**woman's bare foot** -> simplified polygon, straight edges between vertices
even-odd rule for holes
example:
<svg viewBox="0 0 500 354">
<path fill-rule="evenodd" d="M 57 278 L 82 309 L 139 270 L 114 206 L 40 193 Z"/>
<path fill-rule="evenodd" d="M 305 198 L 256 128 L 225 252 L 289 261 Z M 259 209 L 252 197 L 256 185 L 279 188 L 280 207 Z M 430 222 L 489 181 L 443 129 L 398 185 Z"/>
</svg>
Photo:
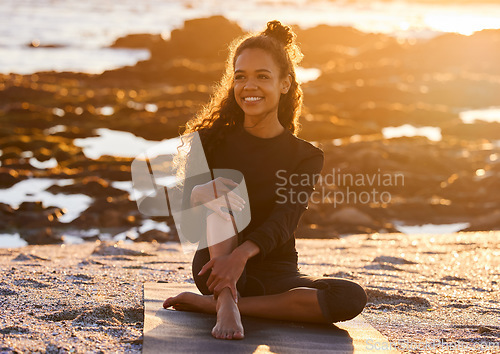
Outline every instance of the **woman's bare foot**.
<svg viewBox="0 0 500 354">
<path fill-rule="evenodd" d="M 215 314 L 216 312 L 216 301 L 212 295 L 201 295 L 189 292 L 183 292 L 178 295 L 174 297 L 169 298 L 164 301 L 163 306 L 166 309 L 172 306 L 175 310 L 184 311 L 202 312 L 206 313 Z"/>
<path fill-rule="evenodd" d="M 244 333 L 239 310 L 233 299 L 231 292 L 227 288 L 222 291 L 217 300 L 211 295 L 201 295 L 189 292 L 184 292 L 174 297 L 170 297 L 164 301 L 163 306 L 166 309 L 172 306 L 175 310 L 184 311 L 202 312 L 204 313 L 217 314 L 217 322 L 212 331 L 212 335 L 218 339 L 244 339 Z"/>
<path fill-rule="evenodd" d="M 233 298 L 229 287 L 222 290 L 217 299 L 217 304 L 216 308 L 217 312 L 217 322 L 212 331 L 213 336 L 218 339 L 244 339 L 244 332 L 241 320 L 241 316 L 238 307 Z"/>
</svg>

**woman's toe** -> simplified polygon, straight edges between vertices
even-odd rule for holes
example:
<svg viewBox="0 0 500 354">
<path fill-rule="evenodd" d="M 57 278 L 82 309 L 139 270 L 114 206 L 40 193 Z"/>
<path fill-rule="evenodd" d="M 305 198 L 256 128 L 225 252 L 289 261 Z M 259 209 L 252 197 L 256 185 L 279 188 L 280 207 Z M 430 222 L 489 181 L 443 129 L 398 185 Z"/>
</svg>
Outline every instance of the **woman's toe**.
<svg viewBox="0 0 500 354">
<path fill-rule="evenodd" d="M 168 298 L 164 301 L 163 306 L 165 309 L 173 305 L 172 304 L 171 302 L 170 302 L 172 298 Z"/>
</svg>

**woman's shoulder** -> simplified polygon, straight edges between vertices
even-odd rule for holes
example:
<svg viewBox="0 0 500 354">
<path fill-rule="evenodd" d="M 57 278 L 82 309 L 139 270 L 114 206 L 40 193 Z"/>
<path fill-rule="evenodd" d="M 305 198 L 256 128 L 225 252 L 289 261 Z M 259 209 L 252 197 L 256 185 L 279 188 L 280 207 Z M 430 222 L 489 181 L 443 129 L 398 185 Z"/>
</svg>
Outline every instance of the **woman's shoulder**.
<svg viewBox="0 0 500 354">
<path fill-rule="evenodd" d="M 320 156 L 324 156 L 324 153 L 322 149 L 310 142 L 300 138 L 293 134 L 290 134 L 293 143 L 299 151 L 299 152 L 304 154 L 308 156 L 309 157 Z"/>
<path fill-rule="evenodd" d="M 295 173 L 310 173 L 315 174 L 319 173 L 323 169 L 324 161 L 324 153 L 322 149 L 316 146 L 312 143 L 308 141 L 302 139 L 292 134 L 289 134 L 293 137 L 292 140 L 295 147 L 293 154 L 296 162 Z"/>
</svg>

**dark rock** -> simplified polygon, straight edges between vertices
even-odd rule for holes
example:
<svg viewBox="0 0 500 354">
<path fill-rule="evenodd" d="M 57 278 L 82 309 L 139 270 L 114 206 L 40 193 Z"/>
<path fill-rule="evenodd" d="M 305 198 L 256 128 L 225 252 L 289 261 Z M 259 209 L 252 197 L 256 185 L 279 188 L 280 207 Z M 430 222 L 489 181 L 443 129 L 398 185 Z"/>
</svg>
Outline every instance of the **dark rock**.
<svg viewBox="0 0 500 354">
<path fill-rule="evenodd" d="M 372 262 L 381 263 L 400 264 L 418 264 L 415 262 L 406 260 L 406 259 L 398 257 L 390 256 L 379 256 L 375 258 L 374 258 Z"/>
<path fill-rule="evenodd" d="M 122 190 L 111 187 L 108 181 L 96 176 L 90 176 L 75 180 L 74 184 L 62 186 L 54 185 L 48 188 L 47 191 L 54 194 L 60 193 L 67 194 L 85 194 L 96 198 L 103 197 L 107 197 L 120 196 L 127 195 L 127 192 Z"/>
<path fill-rule="evenodd" d="M 345 207 L 340 210 L 333 213 L 329 216 L 328 221 L 329 223 L 337 225 L 341 223 L 345 224 L 365 226 L 373 229 L 377 229 L 380 225 L 379 225 L 368 215 L 357 209 L 353 207 Z"/>
<path fill-rule="evenodd" d="M 53 98 L 53 93 L 39 89 L 35 89 L 28 87 L 11 86 L 1 91 L 0 99 L 0 103 L 24 102 L 28 102 L 33 103 L 37 101 L 45 100 Z"/>
<path fill-rule="evenodd" d="M 25 46 L 35 48 L 63 48 L 66 46 L 59 44 L 44 44 L 39 42 L 41 41 L 37 40 L 34 40 Z"/>
<path fill-rule="evenodd" d="M 296 238 L 317 239 L 335 239 L 340 237 L 338 233 L 335 228 L 330 227 L 326 227 L 315 224 L 309 225 L 301 225 L 297 228 L 296 233 Z"/>
<path fill-rule="evenodd" d="M 114 48 L 130 48 L 134 49 L 141 48 L 151 48 L 158 45 L 161 42 L 165 42 L 162 37 L 158 34 L 130 34 L 126 36 L 116 39 L 114 43 L 109 47 Z"/>
<path fill-rule="evenodd" d="M 27 178 L 26 177 L 21 175 L 15 170 L 11 168 L 0 167 L 0 188 L 8 188 L 12 186 L 23 179 Z"/>
<path fill-rule="evenodd" d="M 150 256 L 150 254 L 133 250 L 128 249 L 121 247 L 117 244 L 106 242 L 107 243 L 102 243 L 94 249 L 92 255 L 111 256 Z"/>
<path fill-rule="evenodd" d="M 0 333 L 4 335 L 19 334 L 23 334 L 30 333 L 30 331 L 28 328 L 16 326 L 8 326 L 0 329 Z"/>
<path fill-rule="evenodd" d="M 469 124 L 459 123 L 442 128 L 442 135 L 455 136 L 466 139 L 491 139 L 495 140 L 500 138 L 500 123 L 494 122 L 477 121 L 473 124 Z"/>
<path fill-rule="evenodd" d="M 481 231 L 500 230 L 500 210 L 495 210 L 490 213 L 485 215 L 481 215 L 474 218 L 470 221 L 470 226 L 460 231 Z"/>
<path fill-rule="evenodd" d="M 58 244 L 63 242 L 62 238 L 58 235 L 54 234 L 51 228 L 47 228 L 43 229 L 21 230 L 20 233 L 21 237 L 29 243 L 27 244 L 33 245 L 56 244 Z"/>
<path fill-rule="evenodd" d="M 17 295 L 18 293 L 15 291 L 11 289 L 3 287 L 0 287 L 0 295 L 5 296 L 13 295 Z"/>
<path fill-rule="evenodd" d="M 31 254 L 20 254 L 11 261 L 22 261 L 20 262 L 29 261 L 38 261 L 42 260 L 43 261 L 47 261 L 48 259 Z"/>
<path fill-rule="evenodd" d="M 16 211 L 10 221 L 18 228 L 32 228 L 36 229 L 41 227 L 56 226 L 60 225 L 59 218 L 67 212 L 63 209 L 51 206 L 45 208 L 41 202 L 23 202 Z"/>
<path fill-rule="evenodd" d="M 171 33 L 170 40 L 163 45 L 152 48 L 152 60 L 164 60 L 165 58 L 182 57 L 196 59 L 224 61 L 227 55 L 227 44 L 231 42 L 235 37 L 241 36 L 243 32 L 239 25 L 221 16 L 211 16 L 213 17 L 189 20 L 184 21 L 184 27 L 180 29 L 174 29 Z"/>
<path fill-rule="evenodd" d="M 302 125 L 299 135 L 301 138 L 309 141 L 320 140 L 337 139 L 335 138 L 349 137 L 356 134 L 364 134 L 362 135 L 379 133 L 380 131 L 375 129 L 366 127 L 361 124 L 355 124 L 352 122 L 334 123 L 330 121 L 305 121 Z"/>
<path fill-rule="evenodd" d="M 150 230 L 140 234 L 136 239 L 133 240 L 136 242 L 149 242 L 156 241 L 160 243 L 161 243 L 169 241 L 173 241 L 173 238 L 169 233 L 158 230 Z"/>
</svg>

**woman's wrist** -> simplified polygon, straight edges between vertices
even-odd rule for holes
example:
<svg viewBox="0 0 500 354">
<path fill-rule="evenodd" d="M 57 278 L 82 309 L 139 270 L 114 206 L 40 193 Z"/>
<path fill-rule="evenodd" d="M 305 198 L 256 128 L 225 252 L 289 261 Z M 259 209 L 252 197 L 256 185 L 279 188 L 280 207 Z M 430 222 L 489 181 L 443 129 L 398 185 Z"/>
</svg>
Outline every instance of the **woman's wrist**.
<svg viewBox="0 0 500 354">
<path fill-rule="evenodd" d="M 256 255 L 260 252 L 259 248 L 254 242 L 247 240 L 239 246 L 234 249 L 232 253 L 240 259 L 242 259 L 246 262 L 251 258 Z"/>
</svg>

